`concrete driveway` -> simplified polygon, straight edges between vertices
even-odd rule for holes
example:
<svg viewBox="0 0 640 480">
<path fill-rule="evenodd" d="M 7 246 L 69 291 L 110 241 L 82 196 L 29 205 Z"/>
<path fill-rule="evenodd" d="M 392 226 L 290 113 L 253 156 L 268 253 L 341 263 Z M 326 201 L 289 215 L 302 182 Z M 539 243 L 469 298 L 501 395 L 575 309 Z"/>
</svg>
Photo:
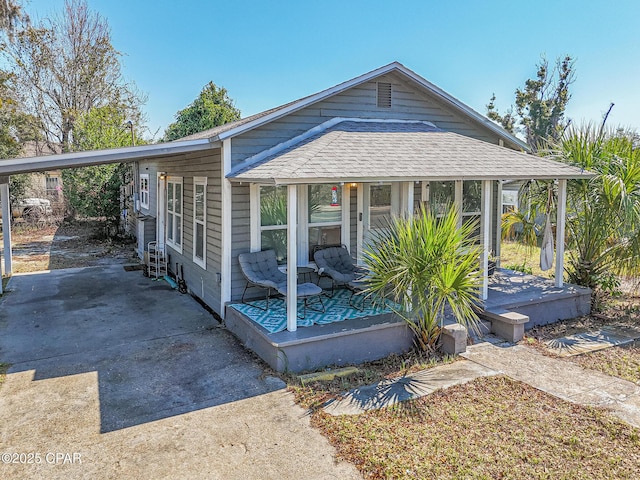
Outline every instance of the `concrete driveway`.
<svg viewBox="0 0 640 480">
<path fill-rule="evenodd" d="M 5 384 L 0 388 L 0 478 L 206 478 L 210 479 L 253 478 L 360 478 L 352 465 L 335 462 L 333 449 L 319 433 L 311 428 L 305 412 L 294 404 L 280 379 L 264 374 L 263 365 L 242 347 L 217 321 L 190 297 L 171 290 L 167 283 L 144 278 L 140 271 L 127 272 L 119 265 L 14 276 L 0 304 L 0 362 L 11 364 Z"/>
</svg>

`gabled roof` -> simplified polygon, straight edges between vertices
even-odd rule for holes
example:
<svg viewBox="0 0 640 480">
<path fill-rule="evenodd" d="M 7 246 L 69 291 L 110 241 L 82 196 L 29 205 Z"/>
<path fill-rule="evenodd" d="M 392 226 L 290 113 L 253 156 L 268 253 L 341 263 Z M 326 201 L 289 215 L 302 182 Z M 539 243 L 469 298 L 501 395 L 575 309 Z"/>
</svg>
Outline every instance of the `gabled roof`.
<svg viewBox="0 0 640 480">
<path fill-rule="evenodd" d="M 382 120 L 342 119 L 336 122 L 327 122 L 325 128 L 317 128 L 293 142 L 276 147 L 266 156 L 257 156 L 239 170 L 227 175 L 231 181 L 271 184 L 317 183 L 341 181 L 353 182 L 443 180 L 559 179 L 588 178 L 591 174 L 572 166 L 439 129 L 427 122 Z"/>
<path fill-rule="evenodd" d="M 208 138 L 212 140 L 222 140 L 236 136 L 306 107 L 315 103 L 386 74 L 394 72 L 399 73 L 442 100 L 453 109 L 461 113 L 492 131 L 505 141 L 528 152 L 529 148 L 525 143 L 496 124 L 446 92 L 398 62 L 394 62 L 322 91 L 266 111 L 217 127 L 185 137 L 179 140 L 188 140 Z"/>
</svg>

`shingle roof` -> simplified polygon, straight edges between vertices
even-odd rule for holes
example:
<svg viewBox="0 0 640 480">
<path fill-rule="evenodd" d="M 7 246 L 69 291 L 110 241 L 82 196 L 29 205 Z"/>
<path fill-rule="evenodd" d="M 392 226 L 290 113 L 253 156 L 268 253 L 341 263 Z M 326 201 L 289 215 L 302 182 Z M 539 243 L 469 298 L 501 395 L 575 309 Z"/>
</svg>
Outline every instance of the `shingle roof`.
<svg viewBox="0 0 640 480">
<path fill-rule="evenodd" d="M 386 65 L 321 91 L 279 106 L 233 122 L 181 138 L 177 141 L 187 140 L 208 139 L 215 141 L 235 136 L 325 99 L 355 86 L 392 72 L 400 74 L 441 99 L 451 107 L 465 115 L 470 120 L 476 122 L 491 130 L 506 142 L 516 148 L 526 150 L 530 149 L 526 144 L 483 115 L 480 114 L 454 97 L 398 62 L 393 62 Z"/>
<path fill-rule="evenodd" d="M 454 133 L 443 131 L 425 122 L 396 122 L 380 120 L 367 121 L 347 119 L 309 136 L 229 175 L 230 179 L 237 181 L 248 181 L 280 184 L 318 182 L 326 179 L 348 181 L 410 180 L 499 179 L 547 179 L 587 177 L 592 176 L 575 167 L 533 155 L 516 151 Z"/>
</svg>

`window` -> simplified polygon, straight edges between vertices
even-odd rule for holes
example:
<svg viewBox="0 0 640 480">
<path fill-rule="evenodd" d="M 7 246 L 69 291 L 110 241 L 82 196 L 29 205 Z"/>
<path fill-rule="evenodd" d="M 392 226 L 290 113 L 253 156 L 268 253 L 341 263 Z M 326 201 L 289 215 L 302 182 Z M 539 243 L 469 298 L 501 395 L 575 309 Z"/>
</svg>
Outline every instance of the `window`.
<svg viewBox="0 0 640 480">
<path fill-rule="evenodd" d="M 141 208 L 149 209 L 149 174 L 141 174 L 140 177 L 139 193 L 140 195 L 140 204 Z"/>
<path fill-rule="evenodd" d="M 167 184 L 167 224 L 166 228 L 167 234 L 167 244 L 182 253 L 182 178 L 169 178 Z"/>
<path fill-rule="evenodd" d="M 444 215 L 448 208 L 454 203 L 455 195 L 455 182 L 451 181 L 446 181 L 442 182 L 438 181 L 432 181 L 429 186 L 430 204 L 437 215 Z"/>
<path fill-rule="evenodd" d="M 206 269 L 206 197 L 207 177 L 194 177 L 194 200 L 193 213 L 194 217 L 193 232 L 193 259 L 195 263 Z"/>
<path fill-rule="evenodd" d="M 308 232 L 309 260 L 313 260 L 313 248 L 318 245 L 322 245 L 341 244 L 342 218 L 342 189 L 339 185 L 329 184 L 308 185 Z"/>
<path fill-rule="evenodd" d="M 277 259 L 280 264 L 286 263 L 287 255 L 287 186 L 261 186 L 259 191 L 260 219 L 260 244 L 262 250 L 266 250 L 271 249 L 275 250 Z"/>
<path fill-rule="evenodd" d="M 462 222 L 477 221 L 477 226 L 474 235 L 480 235 L 480 222 L 482 198 L 482 181 L 463 181 Z"/>
<path fill-rule="evenodd" d="M 379 185 L 370 185 L 370 197 L 369 220 L 369 229 L 378 229 L 387 227 L 388 223 L 391 219 L 392 206 L 391 195 L 391 184 L 383 184 Z"/>
<path fill-rule="evenodd" d="M 518 210 L 518 190 L 502 190 L 502 213 L 506 213 Z"/>
<path fill-rule="evenodd" d="M 59 182 L 59 178 L 55 176 L 47 176 L 45 179 L 46 194 L 50 196 L 55 196 L 59 195 L 61 188 Z"/>
</svg>

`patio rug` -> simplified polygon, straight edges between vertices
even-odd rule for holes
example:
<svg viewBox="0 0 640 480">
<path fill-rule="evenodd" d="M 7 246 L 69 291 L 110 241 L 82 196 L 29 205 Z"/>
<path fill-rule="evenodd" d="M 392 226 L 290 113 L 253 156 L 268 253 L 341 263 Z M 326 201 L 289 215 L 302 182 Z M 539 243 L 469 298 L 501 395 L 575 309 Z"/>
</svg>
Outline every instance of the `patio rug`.
<svg viewBox="0 0 640 480">
<path fill-rule="evenodd" d="M 377 315 L 394 312 L 389 306 L 392 302 L 387 301 L 387 306 L 377 305 L 367 300 L 364 311 L 359 311 L 348 304 L 352 293 L 347 290 L 341 289 L 335 291 L 333 298 L 322 297 L 322 301 L 325 307 L 325 313 L 313 311 L 317 307 L 316 298 L 309 298 L 309 304 L 312 308 L 308 308 L 304 319 L 298 318 L 297 327 L 307 327 L 316 324 L 327 324 L 351 319 Z M 248 304 L 236 303 L 231 306 L 264 328 L 270 333 L 275 333 L 285 330 L 287 321 L 285 301 L 281 298 L 270 299 L 269 311 L 265 311 Z M 264 308 L 266 303 L 265 299 L 250 302 Z M 302 301 L 298 301 L 298 312 L 301 316 L 303 307 Z M 355 302 L 361 302 L 358 298 Z"/>
</svg>

